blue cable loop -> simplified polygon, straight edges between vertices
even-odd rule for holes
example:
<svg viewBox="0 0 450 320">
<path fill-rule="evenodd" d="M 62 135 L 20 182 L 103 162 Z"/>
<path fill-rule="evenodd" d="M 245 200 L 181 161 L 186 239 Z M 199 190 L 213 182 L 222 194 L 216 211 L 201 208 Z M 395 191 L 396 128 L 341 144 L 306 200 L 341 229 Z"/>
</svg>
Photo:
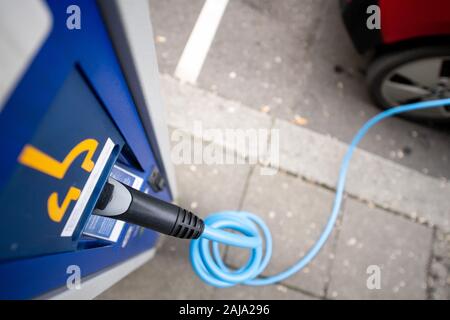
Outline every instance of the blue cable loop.
<svg viewBox="0 0 450 320">
<path fill-rule="evenodd" d="M 205 282 L 210 285 L 221 288 L 229 287 L 239 284 L 254 286 L 262 286 L 279 282 L 293 275 L 310 263 L 324 245 L 332 231 L 340 210 L 343 197 L 346 178 L 350 161 L 356 147 L 370 128 L 383 119 L 402 113 L 411 111 L 445 106 L 450 105 L 450 98 L 416 103 L 395 107 L 382 112 L 367 121 L 354 137 L 343 159 L 340 170 L 332 212 L 323 231 L 317 241 L 302 258 L 289 268 L 275 275 L 263 278 L 258 277 L 269 263 L 272 253 L 272 239 L 270 231 L 262 219 L 252 213 L 236 211 L 226 211 L 212 214 L 205 219 L 205 230 L 199 239 L 191 241 L 190 248 L 190 260 L 196 274 Z M 250 252 L 250 257 L 245 265 L 236 270 L 232 270 L 226 266 L 220 255 L 219 244 L 248 248 Z M 236 230 L 239 234 L 228 232 L 223 229 Z"/>
</svg>

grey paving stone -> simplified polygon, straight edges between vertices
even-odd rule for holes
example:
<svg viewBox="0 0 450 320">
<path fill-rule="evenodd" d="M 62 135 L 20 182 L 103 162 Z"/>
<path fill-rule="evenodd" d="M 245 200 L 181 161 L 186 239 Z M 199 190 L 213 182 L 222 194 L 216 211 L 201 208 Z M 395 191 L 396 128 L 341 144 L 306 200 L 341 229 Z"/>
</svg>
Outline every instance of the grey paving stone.
<svg viewBox="0 0 450 320">
<path fill-rule="evenodd" d="M 439 230 L 436 230 L 435 235 L 433 249 L 433 258 L 431 262 L 430 271 L 428 277 L 428 282 L 429 298 L 436 300 L 446 300 L 450 299 L 450 233 L 445 233 Z"/>
<path fill-rule="evenodd" d="M 238 209 L 249 173 L 251 166 L 244 161 L 242 164 L 225 165 L 191 164 L 176 164 L 175 169 L 178 186 L 178 204 L 204 217 L 208 214 L 219 211 L 228 210 L 234 210 Z M 218 148 L 217 152 L 226 152 L 219 146 L 212 146 Z M 200 143 L 204 146 L 209 144 L 196 139 Z M 190 139 L 195 139 L 186 134 L 183 137 Z M 169 131 L 173 132 L 173 128 Z"/>
<path fill-rule="evenodd" d="M 329 215 L 333 197 L 332 193 L 317 186 L 306 183 L 300 179 L 293 177 L 281 172 L 273 176 L 261 176 L 256 169 L 251 177 L 243 206 L 243 210 L 255 213 L 265 220 L 272 233 L 273 241 L 273 255 L 269 265 L 263 274 L 270 275 L 283 271 L 305 254 L 318 237 Z M 329 269 L 332 253 L 334 234 L 313 262 L 299 273 L 284 281 L 288 286 L 300 288 L 319 296 L 323 295 L 328 279 Z M 227 255 L 227 263 L 235 266 L 242 265 L 247 256 L 247 252 L 241 249 L 232 248 Z"/>
<path fill-rule="evenodd" d="M 211 299 L 214 289 L 201 282 L 191 268 L 188 257 L 189 250 L 188 246 L 189 242 L 167 237 L 163 243 L 162 247 L 158 249 L 154 258 L 136 271 L 129 275 L 99 296 L 98 299 Z"/>
<path fill-rule="evenodd" d="M 281 285 L 271 285 L 269 286 L 260 287 L 238 286 L 229 288 L 221 289 L 216 289 L 211 299 L 224 300 L 292 300 L 312 300 L 317 299 L 311 296 L 285 287 Z"/>
<path fill-rule="evenodd" d="M 426 279 L 432 241 L 432 233 L 431 229 L 375 208 L 370 208 L 366 205 L 353 200 L 348 199 L 346 204 L 341 231 L 339 237 L 336 253 L 336 258 L 333 264 L 330 286 L 328 292 L 328 297 L 334 299 L 426 299 Z M 376 265 L 380 268 L 381 282 L 381 288 L 369 290 L 367 286 L 368 277 L 374 273 L 367 274 L 368 266 Z"/>
</svg>

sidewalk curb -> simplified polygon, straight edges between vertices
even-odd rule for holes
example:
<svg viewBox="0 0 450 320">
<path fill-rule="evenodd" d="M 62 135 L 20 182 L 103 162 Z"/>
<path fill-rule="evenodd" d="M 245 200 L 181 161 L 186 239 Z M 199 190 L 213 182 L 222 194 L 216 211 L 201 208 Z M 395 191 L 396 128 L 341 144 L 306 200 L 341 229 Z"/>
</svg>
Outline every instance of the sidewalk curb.
<svg viewBox="0 0 450 320">
<path fill-rule="evenodd" d="M 347 149 L 347 144 L 330 137 L 279 119 L 274 119 L 267 115 L 256 111 L 237 102 L 228 100 L 206 91 L 180 82 L 167 75 L 162 75 L 161 84 L 168 112 L 168 125 L 196 137 L 193 127 L 193 121 L 201 121 L 203 129 L 278 129 L 280 137 L 280 162 L 279 169 L 286 171 L 334 190 L 342 157 Z M 421 223 L 425 223 L 450 232 L 449 214 L 450 202 L 450 182 L 428 176 L 358 148 L 354 154 L 349 171 L 346 189 L 347 193 L 354 197 L 386 209 L 397 212 Z M 242 156 L 255 156 L 246 154 L 245 150 L 231 150 Z M 231 146 L 221 145 L 229 150 Z"/>
</svg>

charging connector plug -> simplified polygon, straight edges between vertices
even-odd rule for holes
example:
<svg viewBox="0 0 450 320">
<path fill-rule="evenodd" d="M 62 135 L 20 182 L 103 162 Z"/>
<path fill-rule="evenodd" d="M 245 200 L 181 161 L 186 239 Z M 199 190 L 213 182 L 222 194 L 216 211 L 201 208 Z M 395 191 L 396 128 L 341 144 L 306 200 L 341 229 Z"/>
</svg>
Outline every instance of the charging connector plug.
<svg viewBox="0 0 450 320">
<path fill-rule="evenodd" d="M 97 202 L 94 214 L 109 217 L 142 226 L 164 234 L 184 239 L 198 239 L 203 232 L 204 228 L 204 221 L 191 212 L 173 204 L 161 200 L 127 186 L 112 178 L 109 178 Z"/>
</svg>

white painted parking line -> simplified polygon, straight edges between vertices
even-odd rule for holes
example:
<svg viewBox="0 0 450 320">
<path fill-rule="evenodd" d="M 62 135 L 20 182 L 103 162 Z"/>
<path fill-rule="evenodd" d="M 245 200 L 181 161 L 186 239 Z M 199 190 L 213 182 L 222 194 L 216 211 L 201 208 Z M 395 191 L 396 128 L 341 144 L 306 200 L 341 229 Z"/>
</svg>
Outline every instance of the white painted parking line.
<svg viewBox="0 0 450 320">
<path fill-rule="evenodd" d="M 225 10 L 229 0 L 206 0 L 182 54 L 175 71 L 175 76 L 184 82 L 195 84 L 205 60 Z"/>
</svg>

